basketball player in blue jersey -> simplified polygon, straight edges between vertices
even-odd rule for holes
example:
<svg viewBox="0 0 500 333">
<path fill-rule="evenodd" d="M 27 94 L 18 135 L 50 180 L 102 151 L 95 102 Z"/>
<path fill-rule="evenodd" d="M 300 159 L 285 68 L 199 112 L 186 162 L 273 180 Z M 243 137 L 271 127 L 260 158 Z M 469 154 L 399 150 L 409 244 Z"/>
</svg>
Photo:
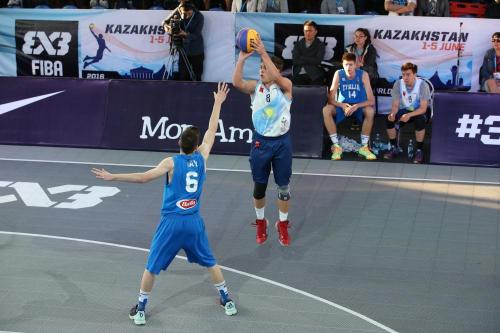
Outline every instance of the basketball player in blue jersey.
<svg viewBox="0 0 500 333">
<path fill-rule="evenodd" d="M 265 217 L 265 207 L 266 203 L 265 196 L 271 168 L 274 174 L 274 180 L 278 187 L 278 197 L 279 219 L 275 224 L 279 237 L 279 241 L 282 246 L 289 246 L 290 238 L 288 231 L 289 224 L 288 217 L 290 194 L 289 184 L 292 171 L 292 145 L 289 131 L 291 118 L 290 109 L 292 98 L 292 82 L 280 74 L 283 64 L 283 60 L 268 55 L 261 40 L 258 39 L 250 44 L 261 57 L 259 80 L 243 80 L 243 69 L 245 60 L 252 55 L 253 51 L 249 53 L 240 52 L 233 78 L 233 85 L 241 91 L 251 96 L 252 121 L 254 128 L 253 140 L 250 153 L 250 163 L 254 185 L 253 195 L 256 214 L 256 242 L 261 245 L 266 241 L 268 236 L 267 231 L 268 221 Z"/>
<path fill-rule="evenodd" d="M 368 149 L 368 144 L 373 124 L 375 112 L 373 106 L 375 101 L 367 72 L 360 69 L 356 69 L 356 55 L 352 53 L 345 53 L 342 58 L 343 69 L 336 71 L 332 83 L 329 93 L 327 105 L 323 109 L 324 124 L 332 142 L 332 160 L 341 160 L 343 149 L 339 144 L 337 132 L 337 124 L 341 123 L 345 118 L 355 116 L 362 125 L 361 134 L 361 142 L 362 146 L 357 153 L 368 160 L 375 160 L 376 156 Z"/>
<path fill-rule="evenodd" d="M 417 77 L 417 65 L 410 63 L 406 63 L 401 66 L 402 75 L 402 79 L 395 81 L 392 91 L 392 106 L 386 122 L 387 132 L 391 145 L 391 149 L 384 156 L 385 159 L 392 159 L 399 154 L 399 149 L 397 146 L 397 133 L 395 127 L 397 121 L 401 126 L 412 121 L 415 125 L 415 132 L 417 149 L 415 153 L 413 162 L 417 164 L 423 163 L 423 146 L 425 135 L 426 117 L 426 113 L 430 96 L 430 91 L 428 85 L 421 79 Z"/>
<path fill-rule="evenodd" d="M 206 170 L 205 166 L 215 139 L 221 107 L 229 90 L 227 84 L 219 82 L 217 94 L 214 92 L 214 104 L 207 131 L 204 136 L 202 144 L 198 146 L 199 136 L 199 130 L 192 126 L 185 129 L 182 133 L 179 142 L 181 153 L 175 156 L 165 158 L 154 168 L 142 173 L 112 174 L 103 169 L 91 169 L 97 178 L 110 181 L 121 181 L 137 183 L 149 182 L 160 177 L 165 177 L 165 184 L 161 214 L 161 220 L 153 238 L 147 263 L 142 278 L 138 302 L 130 311 L 129 316 L 137 326 L 146 324 L 145 315 L 145 309 L 156 275 L 167 268 L 180 249 L 184 250 L 189 261 L 207 267 L 213 282 L 219 293 L 220 303 L 224 308 L 227 315 L 235 315 L 237 311 L 234 303 L 229 297 L 228 290 L 220 268 L 216 263 L 208 242 L 203 219 L 199 214 L 200 198 Z"/>
</svg>

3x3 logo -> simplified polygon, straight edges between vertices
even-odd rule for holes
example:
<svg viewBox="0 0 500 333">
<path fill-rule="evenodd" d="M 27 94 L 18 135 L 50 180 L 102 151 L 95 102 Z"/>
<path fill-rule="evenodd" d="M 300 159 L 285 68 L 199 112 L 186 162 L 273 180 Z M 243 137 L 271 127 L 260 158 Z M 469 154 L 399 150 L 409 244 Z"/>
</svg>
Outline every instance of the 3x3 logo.
<svg viewBox="0 0 500 333">
<path fill-rule="evenodd" d="M 26 54 L 39 55 L 44 51 L 51 56 L 63 56 L 67 54 L 69 50 L 69 44 L 73 36 L 68 32 L 52 32 L 49 36 L 43 31 L 28 31 L 24 36 L 24 43 L 22 47 L 22 51 Z"/>
<path fill-rule="evenodd" d="M 39 183 L 33 182 L 22 182 L 0 181 L 0 188 L 9 188 L 15 191 L 17 195 L 13 194 L 0 195 L 0 204 L 18 201 L 18 197 L 23 201 L 26 206 L 35 207 L 46 207 L 72 209 L 79 209 L 93 207 L 101 203 L 105 197 L 112 197 L 121 191 L 118 188 L 105 186 L 93 186 L 69 184 L 46 188 L 46 192 Z M 66 201 L 58 202 L 51 199 L 47 192 L 51 195 L 56 195 L 64 193 L 78 192 L 64 199 Z"/>
</svg>

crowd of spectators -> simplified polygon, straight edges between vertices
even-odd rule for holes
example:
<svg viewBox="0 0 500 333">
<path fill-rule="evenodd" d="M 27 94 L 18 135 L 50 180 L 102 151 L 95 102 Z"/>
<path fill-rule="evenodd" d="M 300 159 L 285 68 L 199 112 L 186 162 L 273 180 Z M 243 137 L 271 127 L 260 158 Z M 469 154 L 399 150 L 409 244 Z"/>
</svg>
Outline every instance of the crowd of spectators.
<svg viewBox="0 0 500 333">
<path fill-rule="evenodd" d="M 384 15 L 407 15 L 430 16 L 450 16 L 449 0 L 193 0 L 197 9 L 203 11 L 207 10 L 216 11 L 251 12 L 313 13 L 334 14 L 346 14 L 350 15 L 361 14 Z M 133 9 L 174 9 L 178 6 L 179 0 L 0 0 L 0 7 L 23 8 L 79 8 L 86 9 L 90 8 Z M 463 0 L 458 2 L 483 3 L 486 7 L 485 18 L 500 18 L 500 0 Z"/>
</svg>

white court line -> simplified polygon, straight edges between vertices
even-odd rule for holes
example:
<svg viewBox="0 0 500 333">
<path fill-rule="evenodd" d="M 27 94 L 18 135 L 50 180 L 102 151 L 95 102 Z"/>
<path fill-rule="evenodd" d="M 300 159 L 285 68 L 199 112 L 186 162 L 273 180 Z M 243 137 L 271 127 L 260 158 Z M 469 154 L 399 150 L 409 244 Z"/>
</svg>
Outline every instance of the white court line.
<svg viewBox="0 0 500 333">
<path fill-rule="evenodd" d="M 372 179 L 386 180 L 405 181 L 433 182 L 440 183 L 466 184 L 485 185 L 500 185 L 500 182 L 477 181 L 463 180 L 435 179 L 404 177 L 373 176 L 358 175 L 338 174 L 317 173 L 296 172 L 292 172 L 293 175 L 313 176 L 332 177 L 349 178 Z M 0 158 L 0 161 L 16 161 L 27 162 L 48 163 L 71 164 L 83 165 L 106 166 L 134 167 L 149 168 L 155 167 L 157 165 L 131 164 L 112 163 L 98 162 L 76 161 L 41 160 L 37 159 L 24 159 L 4 158 Z M 246 173 L 250 173 L 250 170 L 238 169 L 210 168 L 206 168 L 209 171 L 239 172 Z"/>
<path fill-rule="evenodd" d="M 320 297 L 309 293 L 275 281 L 252 274 L 224 266 L 218 265 L 224 270 L 251 278 L 277 286 L 290 291 L 326 304 L 357 317 L 389 333 L 398 333 L 398 332 L 364 315 L 345 307 Z M 101 245 L 120 248 L 140 251 L 145 252 L 149 252 L 149 250 L 147 249 L 119 244 L 83 239 L 59 236 L 39 234 L 25 233 L 4 231 L 0 231 L 0 234 L 8 235 L 27 236 L 52 239 L 73 241 L 85 243 Z M 176 258 L 187 261 L 186 257 L 177 255 Z"/>
</svg>

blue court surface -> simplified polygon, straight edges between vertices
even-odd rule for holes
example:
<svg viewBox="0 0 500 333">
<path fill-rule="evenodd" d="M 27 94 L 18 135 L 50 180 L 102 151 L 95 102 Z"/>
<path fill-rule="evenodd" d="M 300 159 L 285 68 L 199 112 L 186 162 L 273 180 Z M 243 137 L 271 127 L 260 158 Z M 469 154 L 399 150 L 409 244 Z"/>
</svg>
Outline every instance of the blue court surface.
<svg viewBox="0 0 500 333">
<path fill-rule="evenodd" d="M 151 237 L 158 222 L 163 188 L 162 179 L 145 185 L 97 180 L 90 172 L 91 167 L 103 167 L 112 172 L 140 172 L 157 164 L 165 155 L 161 153 L 0 145 L 0 331 L 15 332 L 370 332 L 467 332 L 500 333 L 500 169 L 353 161 L 294 160 L 290 217 L 292 244 L 287 248 L 279 246 L 275 229 L 270 227 L 268 241 L 260 246 L 255 243 L 255 230 L 251 225 L 255 218 L 252 202 L 252 183 L 247 156 L 212 156 L 209 161 L 201 211 L 204 216 L 210 243 L 240 312 L 228 318 L 217 303 L 217 295 L 204 268 L 187 263 L 182 251 L 170 268 L 157 279 L 147 310 L 148 321 L 145 327 L 136 327 L 128 317 L 128 309 L 135 303 Z M 276 191 L 271 181 L 267 194 L 266 216 L 271 222 L 277 220 Z"/>
</svg>

